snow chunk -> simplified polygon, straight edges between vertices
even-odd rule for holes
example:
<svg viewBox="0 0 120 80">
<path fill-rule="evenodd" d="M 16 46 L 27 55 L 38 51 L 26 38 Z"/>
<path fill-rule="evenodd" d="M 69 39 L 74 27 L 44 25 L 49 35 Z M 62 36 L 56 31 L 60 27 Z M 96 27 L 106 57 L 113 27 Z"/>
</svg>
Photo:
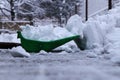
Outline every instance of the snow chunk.
<svg viewBox="0 0 120 80">
<path fill-rule="evenodd" d="M 19 47 L 15 47 L 10 50 L 12 55 L 12 56 L 17 57 L 30 57 L 30 54 L 25 51 L 21 46 L 17 46 Z"/>
<path fill-rule="evenodd" d="M 84 24 L 82 23 L 82 19 L 79 15 L 75 14 L 77 15 L 73 15 L 72 18 L 71 16 L 67 23 L 66 28 L 67 29 L 74 34 L 79 35 L 83 38 L 83 32 Z"/>
<path fill-rule="evenodd" d="M 55 35 L 56 36 L 59 38 L 61 38 L 69 36 L 73 36 L 74 35 L 67 30 L 67 29 L 59 27 L 55 27 L 53 31 L 53 32 Z"/>
<path fill-rule="evenodd" d="M 92 52 L 88 52 L 87 55 L 87 57 L 91 58 L 95 58 L 98 57 L 96 53 Z"/>
</svg>

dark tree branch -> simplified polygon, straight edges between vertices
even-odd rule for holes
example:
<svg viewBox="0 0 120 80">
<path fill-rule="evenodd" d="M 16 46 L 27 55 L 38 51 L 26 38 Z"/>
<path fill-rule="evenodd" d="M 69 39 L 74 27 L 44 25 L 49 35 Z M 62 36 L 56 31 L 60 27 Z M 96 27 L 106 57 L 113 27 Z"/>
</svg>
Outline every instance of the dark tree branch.
<svg viewBox="0 0 120 80">
<path fill-rule="evenodd" d="M 10 3 L 10 0 L 5 0 L 9 3 Z"/>
<path fill-rule="evenodd" d="M 6 16 L 9 20 L 9 16 L 5 14 L 3 10 L 0 8 L 0 9 L 4 16 Z"/>
<path fill-rule="evenodd" d="M 5 8 L 0 8 L 0 9 L 10 12 L 10 10 Z"/>
</svg>

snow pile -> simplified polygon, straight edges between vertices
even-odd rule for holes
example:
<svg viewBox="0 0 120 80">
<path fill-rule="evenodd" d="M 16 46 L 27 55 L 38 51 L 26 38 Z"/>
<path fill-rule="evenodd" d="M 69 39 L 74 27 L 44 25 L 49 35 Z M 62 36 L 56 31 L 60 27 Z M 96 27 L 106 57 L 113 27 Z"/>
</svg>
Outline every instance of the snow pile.
<svg viewBox="0 0 120 80">
<path fill-rule="evenodd" d="M 113 31 L 107 35 L 107 39 L 105 48 L 106 52 L 110 54 L 111 61 L 118 63 L 120 63 L 120 28 L 117 28 L 113 29 Z"/>
<path fill-rule="evenodd" d="M 75 15 L 71 17 L 68 21 L 66 28 L 70 31 L 75 34 L 78 34 L 82 36 L 82 37 L 84 36 L 87 40 L 87 46 L 86 48 L 90 50 L 89 55 L 87 56 L 92 57 L 90 56 L 94 57 L 98 56 L 95 54 L 108 53 L 107 57 L 108 56 L 109 56 L 111 61 L 115 62 L 120 63 L 120 15 L 119 17 L 120 13 L 120 7 L 117 7 L 111 10 L 107 13 L 103 15 L 96 15 L 96 16 L 91 18 L 84 24 L 78 15 Z"/>
<path fill-rule="evenodd" d="M 114 19 L 113 15 L 107 14 L 105 15 L 97 16 L 94 18 L 89 19 L 89 21 L 93 21 L 97 22 L 97 27 L 101 28 L 103 32 L 104 35 L 110 33 L 113 28 L 115 27 L 116 21 Z"/>
<path fill-rule="evenodd" d="M 21 40 L 17 39 L 17 34 L 11 34 L 5 33 L 1 33 L 0 36 L 0 42 L 13 42 L 20 43 L 20 41 Z"/>
<path fill-rule="evenodd" d="M 78 15 L 74 15 L 71 17 L 70 18 L 67 23 L 66 28 L 68 30 L 74 34 L 79 35 L 82 37 L 83 37 L 83 30 L 85 25 L 84 24 L 82 21 L 82 18 Z"/>
<path fill-rule="evenodd" d="M 98 47 L 102 47 L 103 46 L 104 38 L 103 33 L 101 28 L 99 27 L 98 22 L 94 21 L 88 21 L 86 24 L 86 28 L 85 26 L 83 33 L 84 31 L 84 35 L 87 40 L 87 49 L 92 49 Z"/>
<path fill-rule="evenodd" d="M 74 34 L 78 34 L 79 35 L 83 38 L 84 36 L 87 40 L 87 45 L 86 43 L 87 49 L 92 49 L 96 47 L 99 48 L 97 47 L 102 47 L 103 45 L 104 40 L 104 36 L 102 35 L 104 35 L 102 29 L 101 30 L 99 21 L 94 21 L 94 18 L 92 21 L 92 19 L 87 22 L 88 23 L 83 23 L 81 17 L 78 15 L 74 15 L 71 17 L 70 18 L 67 23 L 66 28 L 68 30 Z"/>
<path fill-rule="evenodd" d="M 55 40 L 67 37 L 73 36 L 74 35 L 65 29 L 66 28 L 56 27 L 54 29 L 53 25 L 40 26 L 36 27 L 28 25 L 26 26 L 21 26 L 22 32 L 22 34 L 25 38 L 35 40 L 46 41 Z"/>
<path fill-rule="evenodd" d="M 103 44 L 103 46 L 102 46 L 104 51 L 102 52 L 107 53 L 108 53 L 107 57 L 109 57 L 111 61 L 115 62 L 116 63 L 120 63 L 120 15 L 119 17 L 120 13 L 120 7 L 117 7 L 113 9 L 106 14 L 104 15 L 97 15 L 96 17 L 92 18 L 90 18 L 86 24 L 88 28 L 84 28 L 87 30 L 84 30 L 88 38 L 86 39 L 88 40 L 87 44 L 90 49 L 92 47 L 89 47 L 90 44 L 91 46 L 92 42 L 94 43 L 96 42 L 100 44 Z M 93 42 L 92 40 L 92 39 L 96 39 Z M 100 35 L 97 34 L 100 33 Z M 90 28 L 91 27 L 93 28 Z M 94 49 L 93 50 L 94 52 Z"/>
</svg>

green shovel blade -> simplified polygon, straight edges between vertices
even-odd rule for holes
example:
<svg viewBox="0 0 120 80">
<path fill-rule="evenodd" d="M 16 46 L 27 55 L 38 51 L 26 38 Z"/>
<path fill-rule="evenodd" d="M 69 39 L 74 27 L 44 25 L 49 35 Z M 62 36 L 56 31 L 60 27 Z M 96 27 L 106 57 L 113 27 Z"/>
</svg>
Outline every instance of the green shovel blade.
<svg viewBox="0 0 120 80">
<path fill-rule="evenodd" d="M 56 40 L 46 41 L 40 41 L 27 39 L 23 37 L 20 31 L 18 31 L 18 38 L 22 39 L 21 40 L 21 46 L 28 52 L 40 52 L 38 51 L 43 50 L 49 52 L 58 47 L 65 44 L 66 43 L 72 40 L 74 40 L 80 37 L 81 36 L 77 35 L 73 36 L 60 39 Z"/>
</svg>

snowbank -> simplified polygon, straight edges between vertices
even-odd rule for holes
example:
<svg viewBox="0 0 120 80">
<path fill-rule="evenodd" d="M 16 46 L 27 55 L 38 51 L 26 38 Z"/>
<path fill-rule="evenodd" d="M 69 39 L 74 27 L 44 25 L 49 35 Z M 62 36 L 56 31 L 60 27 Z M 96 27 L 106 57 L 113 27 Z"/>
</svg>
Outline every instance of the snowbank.
<svg viewBox="0 0 120 80">
<path fill-rule="evenodd" d="M 83 32 L 84 32 L 84 35 L 87 40 L 87 49 L 91 49 L 95 48 L 99 46 L 99 47 L 102 46 L 103 46 L 104 38 L 102 30 L 99 26 L 97 22 L 95 21 L 88 21 L 86 24 L 86 26 Z"/>
<path fill-rule="evenodd" d="M 35 40 L 45 41 L 56 40 L 62 38 L 73 36 L 74 35 L 65 29 L 66 28 L 56 27 L 54 29 L 53 25 L 40 26 L 36 27 L 28 25 L 26 26 L 21 26 L 22 32 L 22 34 L 25 38 Z"/>
<path fill-rule="evenodd" d="M 120 15 L 119 17 L 120 13 L 120 8 L 119 6 L 111 10 L 107 13 L 106 13 L 103 15 L 97 15 L 91 18 L 89 18 L 89 20 L 85 23 L 82 22 L 81 18 L 77 15 L 72 16 L 68 21 L 66 28 L 71 32 L 75 34 L 78 34 L 82 36 L 82 37 L 84 36 L 87 40 L 86 48 L 90 50 L 90 53 L 95 54 L 97 54 L 105 53 L 110 54 L 106 56 L 109 56 L 111 61 L 115 62 L 120 63 Z"/>
<path fill-rule="evenodd" d="M 104 36 L 102 29 L 101 30 L 99 21 L 94 21 L 94 19 L 89 20 L 87 23 L 83 23 L 81 17 L 78 15 L 74 15 L 71 17 L 70 18 L 67 23 L 66 28 L 67 29 L 74 34 L 78 34 L 79 35 L 83 38 L 84 36 L 87 40 L 87 45 L 86 43 L 87 49 L 92 49 L 96 47 L 94 46 L 98 47 L 99 46 L 103 46 L 104 38 L 103 34 Z"/>
<path fill-rule="evenodd" d="M 105 53 L 109 54 L 107 55 L 110 59 L 111 61 L 116 63 L 120 63 L 120 15 L 119 17 L 120 13 L 120 7 L 117 7 L 111 10 L 107 13 L 103 15 L 98 15 L 92 18 L 90 18 L 86 24 L 89 27 L 84 29 L 86 29 L 85 31 L 87 32 L 85 32 L 88 38 L 88 40 L 87 44 L 90 49 L 92 47 L 89 47 L 89 44 L 90 45 L 97 42 L 97 43 L 101 44 L 102 41 L 103 45 L 104 53 Z M 93 42 L 92 39 L 95 39 Z M 97 34 L 100 33 L 100 35 Z"/>
<path fill-rule="evenodd" d="M 106 52 L 110 54 L 111 61 L 112 61 L 116 63 L 120 63 L 120 28 L 114 28 L 116 29 L 112 29 L 114 30 L 110 33 L 106 35 L 107 39 L 105 47 Z"/>
</svg>

